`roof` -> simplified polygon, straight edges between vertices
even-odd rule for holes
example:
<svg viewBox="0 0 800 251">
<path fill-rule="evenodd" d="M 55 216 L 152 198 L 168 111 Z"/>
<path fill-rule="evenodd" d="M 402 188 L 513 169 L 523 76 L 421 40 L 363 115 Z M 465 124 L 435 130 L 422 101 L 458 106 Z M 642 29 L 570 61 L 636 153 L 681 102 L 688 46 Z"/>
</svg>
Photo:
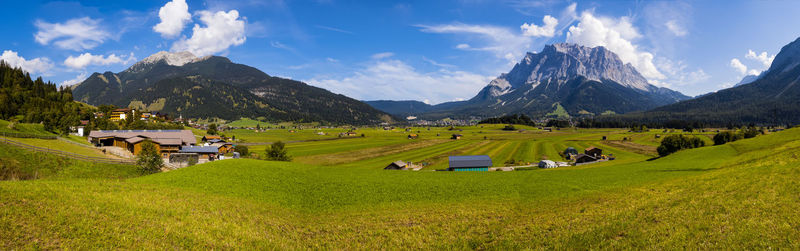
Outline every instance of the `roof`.
<svg viewBox="0 0 800 251">
<path fill-rule="evenodd" d="M 196 144 L 196 139 L 190 130 L 101 130 L 97 131 L 91 131 L 89 135 L 90 140 L 96 138 L 115 137 L 127 139 L 133 138 L 135 137 L 148 138 L 160 144 L 177 145 L 185 145 Z"/>
<path fill-rule="evenodd" d="M 406 163 L 401 160 L 400 160 L 393 162 L 389 165 L 393 164 L 396 165 L 400 167 L 402 167 L 406 166 Z"/>
<path fill-rule="evenodd" d="M 221 137 L 216 135 L 207 135 L 202 138 L 205 138 L 206 140 L 217 139 L 221 139 Z"/>
<path fill-rule="evenodd" d="M 132 110 L 133 109 L 127 108 L 121 108 L 119 109 L 114 109 L 113 112 L 128 112 Z"/>
<path fill-rule="evenodd" d="M 449 168 L 473 167 L 487 167 L 492 166 L 492 162 L 491 158 L 487 155 L 472 155 L 468 156 L 449 156 Z"/>
<path fill-rule="evenodd" d="M 218 153 L 218 148 L 213 146 L 185 146 L 181 148 L 180 153 Z"/>
<path fill-rule="evenodd" d="M 212 146 L 217 147 L 217 148 L 227 145 L 233 145 L 230 143 L 220 142 L 222 143 L 216 143 L 209 145 Z"/>
<path fill-rule="evenodd" d="M 220 142 L 225 143 L 225 141 L 220 139 L 210 139 L 212 140 L 207 140 L 208 142 L 213 143 L 218 143 Z"/>
</svg>

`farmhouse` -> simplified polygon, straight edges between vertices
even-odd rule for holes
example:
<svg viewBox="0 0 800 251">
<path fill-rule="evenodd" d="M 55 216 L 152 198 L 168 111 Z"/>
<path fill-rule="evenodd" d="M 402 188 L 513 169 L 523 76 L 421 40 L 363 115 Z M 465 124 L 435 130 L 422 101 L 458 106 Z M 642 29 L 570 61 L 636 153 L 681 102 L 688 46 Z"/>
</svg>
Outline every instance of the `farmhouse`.
<svg viewBox="0 0 800 251">
<path fill-rule="evenodd" d="M 417 139 L 419 137 L 418 134 L 409 134 L 408 137 L 408 139 Z"/>
<path fill-rule="evenodd" d="M 91 131 L 87 139 L 95 145 L 104 146 L 113 146 L 125 149 L 137 156 L 141 151 L 142 142 L 149 140 L 156 144 L 157 149 L 163 158 L 168 158 L 170 154 L 179 152 L 182 146 L 188 146 L 196 144 L 196 139 L 190 130 L 102 130 L 98 131 Z"/>
<path fill-rule="evenodd" d="M 488 171 L 488 168 L 493 165 L 491 158 L 487 155 L 473 155 L 469 156 L 449 156 L 449 171 Z"/>
<path fill-rule="evenodd" d="M 589 155 L 595 158 L 598 158 L 602 156 L 602 149 L 594 147 L 590 147 L 585 149 L 584 154 Z"/>
<path fill-rule="evenodd" d="M 460 138 L 464 135 L 458 134 L 452 134 L 451 139 L 456 139 L 454 140 L 462 139 Z"/>
<path fill-rule="evenodd" d="M 223 141 L 223 142 L 214 143 L 210 145 L 217 148 L 219 153 L 224 154 L 233 152 L 234 148 L 233 144 L 229 143 L 227 143 Z"/>
</svg>

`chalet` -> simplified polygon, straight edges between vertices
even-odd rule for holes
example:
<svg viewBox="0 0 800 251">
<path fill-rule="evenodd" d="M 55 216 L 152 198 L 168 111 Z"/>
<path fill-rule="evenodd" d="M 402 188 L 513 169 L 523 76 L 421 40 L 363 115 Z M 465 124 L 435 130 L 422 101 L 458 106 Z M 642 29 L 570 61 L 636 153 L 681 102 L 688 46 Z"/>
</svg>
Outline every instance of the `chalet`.
<svg viewBox="0 0 800 251">
<path fill-rule="evenodd" d="M 576 164 L 584 163 L 588 163 L 597 161 L 597 158 L 594 157 L 589 155 L 583 154 L 579 154 L 574 157 L 574 159 Z"/>
<path fill-rule="evenodd" d="M 156 144 L 156 148 L 163 158 L 168 158 L 170 154 L 179 152 L 182 146 L 196 145 L 196 139 L 190 130 L 103 130 L 99 131 L 91 131 L 87 139 L 94 144 L 100 146 L 113 146 L 125 149 L 137 156 L 141 151 L 142 143 L 148 140 Z"/>
<path fill-rule="evenodd" d="M 463 135 L 459 134 L 452 134 L 451 139 L 455 139 L 456 140 L 461 139 Z"/>
<path fill-rule="evenodd" d="M 418 139 L 419 135 L 418 137 L 418 134 L 409 134 L 408 137 L 408 139 Z"/>
<path fill-rule="evenodd" d="M 203 159 L 208 159 L 210 160 L 215 158 L 219 153 L 219 148 L 218 148 L 214 146 L 188 146 L 181 148 L 179 152 L 182 153 L 193 153 L 197 154 Z"/>
<path fill-rule="evenodd" d="M 151 118 L 152 117 L 153 117 L 152 113 L 148 112 L 143 112 L 143 114 L 142 112 L 140 116 L 141 118 L 139 119 L 143 120 L 147 120 Z"/>
<path fill-rule="evenodd" d="M 490 157 L 486 155 L 474 155 L 470 156 L 449 156 L 449 171 L 488 171 L 488 168 L 493 165 Z"/>
<path fill-rule="evenodd" d="M 109 119 L 112 121 L 117 121 L 124 120 L 127 118 L 127 114 L 130 113 L 134 112 L 135 111 L 129 108 L 119 108 L 121 109 L 116 109 L 111 111 L 111 115 Z"/>
<path fill-rule="evenodd" d="M 203 142 L 208 142 L 212 140 L 221 140 L 223 139 L 219 136 L 215 135 L 206 135 L 200 140 Z"/>
<path fill-rule="evenodd" d="M 595 158 L 600 158 L 602 155 L 602 149 L 594 147 L 590 147 L 585 149 L 584 154 L 589 155 Z"/>
</svg>

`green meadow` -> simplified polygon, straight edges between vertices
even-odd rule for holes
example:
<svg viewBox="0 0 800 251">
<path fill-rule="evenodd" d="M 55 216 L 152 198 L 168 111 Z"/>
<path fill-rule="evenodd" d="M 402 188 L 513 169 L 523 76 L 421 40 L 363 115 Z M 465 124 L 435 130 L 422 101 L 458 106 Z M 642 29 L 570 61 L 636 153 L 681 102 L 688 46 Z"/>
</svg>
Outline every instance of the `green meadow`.
<svg viewBox="0 0 800 251">
<path fill-rule="evenodd" d="M 42 155 L 0 144 L 2 162 L 17 161 L 18 166 L 36 166 L 48 172 L 37 180 L 0 180 L 0 249 L 295 249 L 731 249 L 800 249 L 800 244 L 800 127 L 725 144 L 681 151 L 658 159 L 654 151 L 660 136 L 681 133 L 657 130 L 635 134 L 623 129 L 565 129 L 548 132 L 529 127 L 517 127 L 523 131 L 501 131 L 502 125 L 485 125 L 453 129 L 417 127 L 408 129 L 357 128 L 358 137 L 337 137 L 348 128 L 287 130 L 276 129 L 257 132 L 242 130 L 225 131 L 253 144 L 250 152 L 262 153 L 267 142 L 285 141 L 294 162 L 275 162 L 252 159 L 218 161 L 141 177 L 132 166 L 93 165 L 76 161 L 60 161 L 57 157 L 39 156 L 45 160 L 22 162 L 27 156 Z M 595 146 L 615 155 L 617 160 L 574 167 L 503 172 L 434 172 L 447 166 L 447 155 L 487 154 L 496 166 L 535 164 L 540 159 L 563 160 L 559 153 L 569 146 L 579 149 Z M 387 171 L 381 169 L 395 159 L 428 164 L 422 171 Z M 464 135 L 461 140 L 449 139 L 454 132 Z M 409 133 L 419 134 L 419 139 L 407 139 Z M 697 132 L 698 137 L 714 133 Z"/>
</svg>

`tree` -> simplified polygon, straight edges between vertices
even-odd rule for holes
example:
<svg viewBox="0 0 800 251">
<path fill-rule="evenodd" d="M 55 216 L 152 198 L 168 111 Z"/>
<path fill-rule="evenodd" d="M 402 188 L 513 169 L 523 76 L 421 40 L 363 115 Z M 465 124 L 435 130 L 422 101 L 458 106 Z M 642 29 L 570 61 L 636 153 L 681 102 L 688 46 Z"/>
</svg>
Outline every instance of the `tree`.
<svg viewBox="0 0 800 251">
<path fill-rule="evenodd" d="M 213 123 L 211 125 L 210 123 L 208 130 L 207 129 L 207 134 L 212 135 L 216 135 L 218 133 L 217 129 L 217 125 Z"/>
<path fill-rule="evenodd" d="M 279 141 L 278 141 L 274 143 L 266 150 L 268 160 L 281 161 L 291 161 L 292 157 L 288 155 L 288 153 L 283 142 Z"/>
<path fill-rule="evenodd" d="M 234 147 L 234 151 L 239 153 L 240 155 L 244 157 L 245 156 L 249 156 L 249 149 L 247 146 L 243 145 L 237 145 L 235 146 Z"/>
<path fill-rule="evenodd" d="M 159 172 L 163 165 L 163 161 L 153 142 L 149 140 L 142 143 L 142 149 L 138 157 L 137 161 L 137 165 L 139 165 L 141 171 L 146 174 L 155 173 Z"/>
<path fill-rule="evenodd" d="M 683 149 L 688 149 L 701 147 L 705 145 L 705 143 L 702 139 L 695 137 L 688 137 L 681 135 L 669 135 L 662 140 L 661 145 L 657 149 L 658 154 L 661 156 L 665 156 Z"/>
</svg>

